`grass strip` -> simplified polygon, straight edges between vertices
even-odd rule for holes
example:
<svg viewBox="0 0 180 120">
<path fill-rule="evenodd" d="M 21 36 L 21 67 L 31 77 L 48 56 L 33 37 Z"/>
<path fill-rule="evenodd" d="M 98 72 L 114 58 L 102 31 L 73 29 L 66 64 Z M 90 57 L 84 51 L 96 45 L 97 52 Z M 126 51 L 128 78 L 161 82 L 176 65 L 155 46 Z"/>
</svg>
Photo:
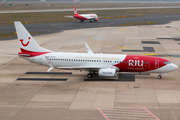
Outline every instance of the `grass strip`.
<svg viewBox="0 0 180 120">
<path fill-rule="evenodd" d="M 18 36 L 14 33 L 0 33 L 0 39 L 12 37 Z M 44 32 L 30 32 L 30 34 L 37 34 L 42 33 Z"/>
<path fill-rule="evenodd" d="M 117 25 L 118 26 L 129 26 L 142 25 L 151 25 L 161 23 L 159 22 L 140 22 L 138 23 L 128 23 Z"/>
</svg>

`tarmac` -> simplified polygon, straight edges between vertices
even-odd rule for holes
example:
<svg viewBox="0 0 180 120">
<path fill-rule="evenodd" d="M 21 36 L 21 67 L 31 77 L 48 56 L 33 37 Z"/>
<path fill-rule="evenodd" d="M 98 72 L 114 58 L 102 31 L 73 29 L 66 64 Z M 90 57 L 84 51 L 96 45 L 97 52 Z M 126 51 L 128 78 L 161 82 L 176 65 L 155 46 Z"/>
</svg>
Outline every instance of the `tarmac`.
<svg viewBox="0 0 180 120">
<path fill-rule="evenodd" d="M 162 79 L 158 79 L 158 74 L 120 73 L 114 78 L 100 78 L 96 76 L 90 80 L 86 77 L 88 73 L 84 71 L 72 70 L 65 70 L 53 69 L 50 74 L 43 73 L 49 68 L 23 60 L 16 55 L 6 54 L 11 53 L 17 54 L 20 50 L 18 40 L 14 39 L 9 41 L 5 40 L 0 41 L 0 95 L 0 120 L 7 120 L 72 120 L 138 120 L 180 120 L 180 73 L 179 69 L 164 75 Z M 55 33 L 44 35 L 35 36 L 34 39 L 43 47 L 55 51 L 82 53 L 87 53 L 84 43 L 86 42 L 94 53 L 122 54 L 145 55 L 153 55 L 160 56 L 169 60 L 180 67 L 179 57 L 180 51 L 180 21 L 174 21 L 169 23 L 160 25 L 128 26 L 121 26 L 98 27 L 86 29 L 77 29 L 65 30 Z"/>
<path fill-rule="evenodd" d="M 121 18 L 123 17 L 117 18 L 113 18 L 113 17 L 109 19 L 99 19 L 99 21 L 90 23 L 89 21 L 85 21 L 82 23 L 78 20 L 73 21 L 61 22 L 42 23 L 26 24 L 24 24 L 24 25 L 29 32 L 39 32 L 38 34 L 34 34 L 37 36 L 38 35 L 45 35 L 49 34 L 63 32 L 61 31 L 67 30 L 86 29 L 94 28 L 117 27 L 123 24 L 132 23 L 132 24 L 137 23 L 151 23 L 156 22 L 157 25 L 162 25 L 170 23 L 173 21 L 179 21 L 179 14 L 166 15 L 156 14 L 146 14 L 139 17 L 127 17 Z M 3 33 L 15 33 L 15 29 L 14 25 L 1 25 L 0 30 L 0 34 Z M 14 37 L 10 38 L 6 38 L 0 39 L 0 41 L 5 40 L 11 40 L 16 38 L 17 37 Z M 97 15 L 101 16 L 105 15 L 100 13 Z M 134 15 L 136 14 L 131 14 Z M 21 22 L 23 22 L 22 20 Z"/>
</svg>

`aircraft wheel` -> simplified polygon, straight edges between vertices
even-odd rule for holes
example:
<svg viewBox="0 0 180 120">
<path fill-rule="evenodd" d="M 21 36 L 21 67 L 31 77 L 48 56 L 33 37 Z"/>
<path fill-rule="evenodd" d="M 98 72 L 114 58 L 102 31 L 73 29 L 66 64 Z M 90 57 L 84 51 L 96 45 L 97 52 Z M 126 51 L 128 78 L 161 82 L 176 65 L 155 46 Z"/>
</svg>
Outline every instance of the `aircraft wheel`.
<svg viewBox="0 0 180 120">
<path fill-rule="evenodd" d="M 92 72 L 91 74 L 90 72 L 87 76 L 88 78 L 92 78 L 93 76 Z"/>
<path fill-rule="evenodd" d="M 81 20 L 82 23 L 84 20 Z"/>
<path fill-rule="evenodd" d="M 91 20 L 90 22 L 92 22 Z"/>
<path fill-rule="evenodd" d="M 161 79 L 163 77 L 160 75 L 158 75 L 158 79 Z"/>
</svg>

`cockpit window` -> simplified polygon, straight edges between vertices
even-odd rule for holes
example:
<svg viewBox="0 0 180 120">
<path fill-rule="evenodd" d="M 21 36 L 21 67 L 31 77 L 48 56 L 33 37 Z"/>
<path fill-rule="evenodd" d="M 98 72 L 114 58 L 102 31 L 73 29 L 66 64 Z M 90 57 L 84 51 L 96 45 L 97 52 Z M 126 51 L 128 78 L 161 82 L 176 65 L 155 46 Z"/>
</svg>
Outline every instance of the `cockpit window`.
<svg viewBox="0 0 180 120">
<path fill-rule="evenodd" d="M 172 62 L 164 62 L 164 64 L 170 64 Z"/>
</svg>

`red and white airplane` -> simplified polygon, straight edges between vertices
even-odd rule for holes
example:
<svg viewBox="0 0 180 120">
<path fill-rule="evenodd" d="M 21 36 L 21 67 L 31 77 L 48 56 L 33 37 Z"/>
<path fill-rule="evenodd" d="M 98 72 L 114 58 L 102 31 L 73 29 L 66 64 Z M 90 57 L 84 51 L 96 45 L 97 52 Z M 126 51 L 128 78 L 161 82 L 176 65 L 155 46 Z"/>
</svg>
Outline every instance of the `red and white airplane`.
<svg viewBox="0 0 180 120">
<path fill-rule="evenodd" d="M 87 50 L 88 53 L 72 53 L 60 52 L 56 52 L 40 47 L 23 25 L 20 22 L 16 21 L 18 22 L 14 22 L 20 47 L 21 52 L 17 54 L 22 58 L 35 63 L 49 67 L 50 68 L 46 71 L 48 72 L 54 68 L 63 69 L 71 69 L 89 71 L 88 75 L 87 76 L 88 78 L 92 78 L 96 71 L 99 75 L 101 77 L 115 77 L 118 71 L 119 72 L 140 72 L 159 73 L 159 74 L 158 78 L 161 79 L 163 74 L 167 74 L 167 73 L 175 70 L 178 69 L 178 66 L 163 58 L 149 56 L 135 55 L 113 54 L 94 54 L 86 43 L 85 43 Z"/>
<path fill-rule="evenodd" d="M 63 17 L 74 18 L 81 20 L 82 23 L 84 20 L 90 20 L 90 22 L 94 21 L 98 21 L 98 16 L 95 14 L 78 14 L 77 9 L 76 11 L 76 7 L 74 7 L 74 16 L 65 16 Z"/>
</svg>

